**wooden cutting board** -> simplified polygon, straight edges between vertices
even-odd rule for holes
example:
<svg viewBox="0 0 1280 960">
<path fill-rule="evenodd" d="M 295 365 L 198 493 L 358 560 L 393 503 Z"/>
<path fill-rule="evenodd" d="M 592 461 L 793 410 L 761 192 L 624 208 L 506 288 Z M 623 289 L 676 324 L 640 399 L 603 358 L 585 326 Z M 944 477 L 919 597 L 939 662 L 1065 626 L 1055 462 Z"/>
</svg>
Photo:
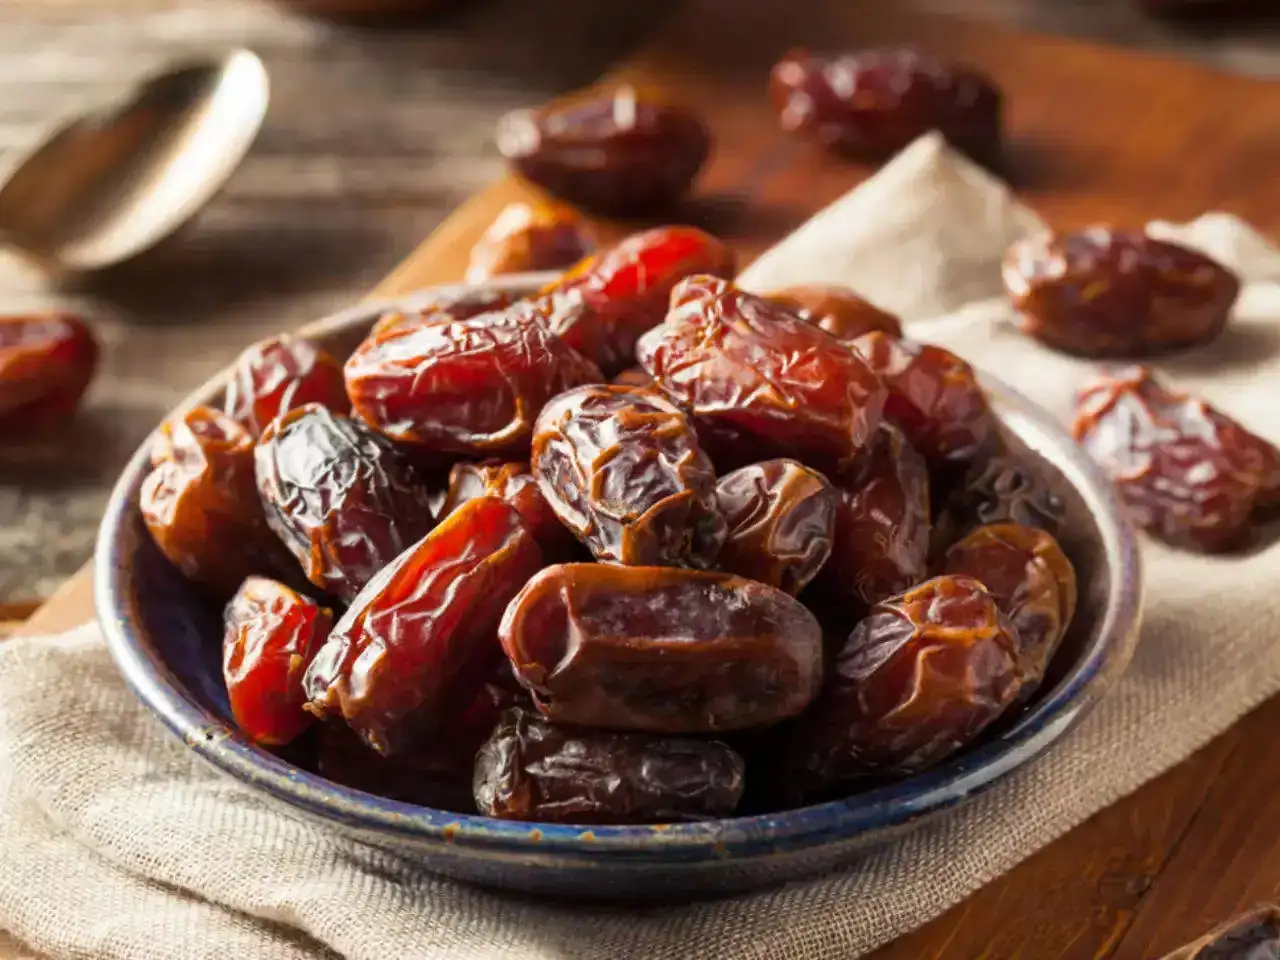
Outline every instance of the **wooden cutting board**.
<svg viewBox="0 0 1280 960">
<path fill-rule="evenodd" d="M 1280 86 L 1215 74 L 1199 68 L 1065 40 L 1014 35 L 984 26 L 910 16 L 901 4 L 836 0 L 706 0 L 692 5 L 612 76 L 666 90 L 703 112 L 717 136 L 717 152 L 694 197 L 678 216 L 732 241 L 747 261 L 874 171 L 788 139 L 778 131 L 764 95 L 769 64 L 788 46 L 841 47 L 904 41 L 981 66 L 1007 91 L 1012 160 L 1007 176 L 1022 197 L 1055 225 L 1190 218 L 1210 208 L 1235 212 L 1273 235 L 1280 234 Z M 1280 896 L 1280 749 L 1280 698 L 1261 708 L 1179 767 L 1087 822 L 940 918 L 875 954 L 876 960 L 973 960 L 977 958 L 1110 958 L 1136 960 L 1158 957 L 1248 905 Z M 504 203 L 530 195 L 525 186 L 506 179 L 466 203 L 375 290 L 379 297 L 462 277 L 469 249 Z M 85 620 L 92 608 L 87 579 L 82 573 L 30 620 L 28 632 L 63 628 Z M 636 226 L 612 223 L 600 226 L 611 237 Z"/>
</svg>

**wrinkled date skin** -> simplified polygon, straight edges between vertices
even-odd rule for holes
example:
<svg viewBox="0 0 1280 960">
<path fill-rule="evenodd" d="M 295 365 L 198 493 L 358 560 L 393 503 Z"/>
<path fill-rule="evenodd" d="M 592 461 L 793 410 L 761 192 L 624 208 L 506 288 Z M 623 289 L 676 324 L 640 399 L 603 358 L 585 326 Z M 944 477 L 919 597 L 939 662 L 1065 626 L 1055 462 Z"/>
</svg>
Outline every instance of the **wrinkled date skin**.
<svg viewBox="0 0 1280 960">
<path fill-rule="evenodd" d="M 565 554 L 573 540 L 572 534 L 566 529 L 541 493 L 527 463 L 506 463 L 491 460 L 480 463 L 465 462 L 454 465 L 450 472 L 448 490 L 438 514 L 440 518 L 447 516 L 464 503 L 482 496 L 496 497 L 514 507 L 531 533 L 548 556 Z"/>
<path fill-rule="evenodd" d="M 634 363 L 637 338 L 664 320 L 675 285 L 687 276 L 703 274 L 729 278 L 736 269 L 735 253 L 714 237 L 692 227 L 672 226 L 651 229 L 631 236 L 596 256 L 587 258 L 543 290 L 539 298 L 546 327 L 610 375 Z"/>
<path fill-rule="evenodd" d="M 209 407 L 198 407 L 163 425 L 152 450 L 153 469 L 144 480 L 140 492 L 140 512 L 149 532 L 162 554 L 188 578 L 224 600 L 251 574 L 283 572 L 297 566 L 268 529 L 254 481 L 254 440 L 238 422 Z"/>
<path fill-rule="evenodd" d="M 911 446 L 923 456 L 932 468 L 968 463 L 994 452 L 999 440 L 997 421 L 971 367 L 966 362 L 942 347 L 900 340 L 880 332 L 873 332 L 854 341 L 853 350 L 865 359 L 870 369 L 881 378 L 888 390 L 883 415 L 902 430 Z"/>
<path fill-rule="evenodd" d="M 494 277 L 505 274 L 563 268 L 578 262 L 590 252 L 594 245 L 587 223 L 571 209 L 559 205 L 512 203 L 506 206 L 472 249 L 465 278 L 468 283 L 481 283 Z"/>
<path fill-rule="evenodd" d="M 872 604 L 904 591 L 926 578 L 930 537 L 930 510 L 929 477 L 925 461 L 907 442 L 900 431 L 888 424 L 882 424 L 875 442 L 855 476 L 838 484 L 833 551 L 818 583 L 822 593 L 840 609 L 860 616 Z"/>
<path fill-rule="evenodd" d="M 821 474 L 795 461 L 780 459 L 749 465 L 722 477 L 715 487 L 719 510 L 729 530 L 717 564 L 720 569 L 772 586 L 795 597 L 818 573 L 831 555 L 836 519 L 838 493 Z"/>
<path fill-rule="evenodd" d="M 1079 394 L 1073 432 L 1086 451 L 1109 473 L 1135 524 L 1172 545 L 1208 553 L 1226 552 L 1247 542 L 1254 508 L 1280 502 L 1280 450 L 1202 400 L 1166 389 L 1146 368 L 1133 367 L 1105 376 L 1086 386 Z"/>
<path fill-rule="evenodd" d="M 532 691 L 537 706 L 551 722 L 661 733 L 701 733 L 762 726 L 799 713 L 816 696 L 822 681 L 822 638 L 820 626 L 810 612 L 792 597 L 771 587 L 731 575 L 661 567 L 633 567 L 596 564 L 568 564 L 549 567 L 531 580 L 507 609 L 498 634 L 520 681 Z"/>
<path fill-rule="evenodd" d="M 346 394 L 341 364 L 325 351 L 304 339 L 282 336 L 263 341 L 248 348 L 238 359 L 227 387 L 224 408 L 226 413 L 238 421 L 255 437 L 260 436 L 268 424 L 279 415 L 309 403 L 317 403 L 337 413 L 346 414 L 351 408 Z"/>
<path fill-rule="evenodd" d="M 901 323 L 897 317 L 876 307 L 847 288 L 827 285 L 802 285 L 782 289 L 766 295 L 766 299 L 795 313 L 807 322 L 819 327 L 841 342 L 849 344 L 866 333 L 879 331 L 893 337 L 902 337 Z"/>
<path fill-rule="evenodd" d="M 1019 315 L 1021 331 L 1063 352 L 1089 357 L 1143 357 L 1213 341 L 1224 329 L 1241 287 L 1237 276 L 1204 254 L 1171 242 L 1155 239 L 1140 231 L 1094 227 L 1073 233 L 1030 237 L 1012 245 L 1005 258 L 1002 273 L 1006 289 Z"/>
<path fill-rule="evenodd" d="M 855 628 L 838 654 L 824 693 L 793 729 L 791 749 L 799 767 L 797 776 L 815 787 L 845 780 L 911 774 L 927 768 L 967 745 L 1014 701 L 1020 691 L 1017 642 L 1010 624 L 982 584 L 965 577 L 943 576 L 926 581 L 901 595 L 878 603 Z"/>
<path fill-rule="evenodd" d="M 885 387 L 861 357 L 816 327 L 810 325 L 787 310 L 714 277 L 699 276 L 683 280 L 673 292 L 670 313 L 664 323 L 644 336 L 637 347 L 638 360 L 665 393 L 692 415 L 700 435 L 719 467 L 744 465 L 772 455 L 791 456 L 825 471 L 850 464 L 871 440 L 880 421 L 886 397 Z"/>
<path fill-rule="evenodd" d="M 941 566 L 943 574 L 971 577 L 984 585 L 1013 628 L 1017 640 L 1023 686 L 1020 697 L 1029 697 L 1041 681 L 1052 657 L 1069 626 L 1076 608 L 1077 584 L 1074 568 L 1053 536 L 1043 530 L 1015 524 L 998 524 L 978 528 L 953 545 L 944 556 Z"/>
<path fill-rule="evenodd" d="M 716 504 L 714 469 L 688 419 L 677 407 L 652 391 L 606 385 L 580 387 L 556 397 L 542 412 L 536 424 L 531 464 L 542 495 L 564 525 L 588 547 L 599 561 L 640 566 L 687 566 L 706 568 L 713 564 L 725 539 L 726 528 Z"/>
<path fill-rule="evenodd" d="M 63 313 L 40 314 L 0 317 L 0 430 L 25 432 L 34 426 L 52 423 L 70 416 L 78 406 L 96 370 L 100 353 L 98 342 L 87 324 L 78 317 Z"/>
<path fill-rule="evenodd" d="M 224 610 L 223 671 L 231 709 L 238 727 L 258 743 L 278 746 L 291 742 L 307 728 L 314 718 L 303 709 L 306 699 L 301 683 L 305 670 L 328 635 L 333 623 L 333 612 L 277 581 L 255 576 L 246 579 Z"/>
<path fill-rule="evenodd" d="M 316 403 L 295 409 L 268 425 L 254 453 L 256 482 L 269 526 L 297 559 L 310 582 L 336 596 L 350 600 L 379 571 L 430 530 L 433 522 L 424 485 L 404 455 L 385 439 L 357 420 L 336 414 Z"/>
<path fill-rule="evenodd" d="M 541 552 L 514 509 L 496 498 L 484 497 L 464 503 L 427 536 L 378 574 L 352 602 L 307 671 L 304 684 L 313 713 L 342 717 L 373 749 L 386 757 L 428 742 L 444 730 L 449 719 L 472 703 L 502 655 L 493 634 L 506 605 L 542 564 Z"/>
<path fill-rule="evenodd" d="M 936 128 L 955 146 L 981 162 L 994 162 L 1000 150 L 1002 95 L 990 79 L 972 68 L 943 62 L 909 49 L 885 48 L 825 56 L 798 49 L 790 52 L 774 66 L 771 76 L 771 96 L 783 130 L 804 135 L 840 153 L 860 159 L 876 161 L 885 160 L 921 136 Z"/>
<path fill-rule="evenodd" d="M 743 794 L 744 762 L 732 749 L 720 742 L 555 727 L 525 710 L 508 711 L 493 734 L 477 754 L 473 787 L 477 809 L 484 815 L 504 819 L 590 824 L 632 824 L 689 821 L 730 816 Z"/>
<path fill-rule="evenodd" d="M 644 215 L 665 208 L 686 193 L 711 152 L 712 138 L 702 120 L 684 108 L 644 94 L 627 85 L 611 91 L 536 110 L 516 110 L 499 121 L 497 147 L 518 174 L 559 198 L 589 210 L 614 216 Z"/>
<path fill-rule="evenodd" d="M 1007 452 L 976 462 L 960 481 L 949 491 L 934 523 L 932 553 L 939 554 L 958 539 L 977 527 L 990 524 L 1011 523 L 1040 528 L 1057 537 L 1065 520 L 1066 504 L 1035 466 Z"/>
<path fill-rule="evenodd" d="M 513 455 L 526 457 L 535 419 L 548 399 L 572 387 L 604 380 L 598 368 L 541 325 L 536 304 L 518 302 L 504 310 L 460 320 L 444 320 L 373 335 L 349 357 L 345 367 L 347 389 L 356 412 L 368 424 L 398 442 L 477 457 Z"/>
<path fill-rule="evenodd" d="M 395 311 L 386 313 L 375 322 L 369 336 L 374 337 L 395 331 L 418 327 L 433 322 L 466 320 L 474 317 L 499 311 L 511 305 L 513 299 L 510 293 L 498 290 L 475 289 L 434 295 L 419 310 L 407 312 Z"/>
</svg>

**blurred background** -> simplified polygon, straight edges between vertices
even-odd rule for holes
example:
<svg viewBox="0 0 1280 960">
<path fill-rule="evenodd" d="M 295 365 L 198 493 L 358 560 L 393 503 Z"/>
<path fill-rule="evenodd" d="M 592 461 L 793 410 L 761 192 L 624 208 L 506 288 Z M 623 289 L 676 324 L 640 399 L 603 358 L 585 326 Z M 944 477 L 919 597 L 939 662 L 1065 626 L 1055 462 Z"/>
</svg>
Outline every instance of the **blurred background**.
<svg viewBox="0 0 1280 960">
<path fill-rule="evenodd" d="M 498 116 L 589 82 L 660 28 L 687 0 L 294 0 L 4 0 L 0 5 L 0 167 L 19 156 L 67 114 L 119 90 L 142 73 L 185 55 L 246 45 L 262 57 L 271 77 L 271 113 L 251 153 L 216 200 L 182 235 L 134 261 L 67 288 L 55 288 L 35 269 L 0 254 L 0 286 L 5 314 L 57 306 L 82 310 L 94 320 L 105 349 L 103 364 L 83 413 L 61 433 L 0 444 L 0 620 L 18 617 L 85 562 L 111 481 L 135 446 L 176 401 L 253 340 L 316 319 L 362 296 L 465 198 L 503 174 L 492 136 Z M 1276 0 L 1255 0 L 1242 19 L 1225 0 L 914 0 L 893 0 L 897 8 L 961 16 L 1002 26 L 1078 36 L 1197 61 L 1240 74 L 1280 79 L 1280 29 L 1274 19 Z"/>
</svg>

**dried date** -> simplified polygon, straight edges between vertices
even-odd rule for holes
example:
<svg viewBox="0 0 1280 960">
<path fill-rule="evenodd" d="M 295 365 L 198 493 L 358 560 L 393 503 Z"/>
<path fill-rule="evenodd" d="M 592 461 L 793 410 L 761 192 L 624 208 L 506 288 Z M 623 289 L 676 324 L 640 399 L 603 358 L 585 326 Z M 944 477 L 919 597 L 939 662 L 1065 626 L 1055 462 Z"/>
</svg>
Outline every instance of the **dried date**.
<svg viewBox="0 0 1280 960">
<path fill-rule="evenodd" d="M 479 463 L 466 462 L 455 464 L 450 472 L 448 490 L 436 515 L 440 518 L 447 516 L 464 503 L 482 496 L 496 497 L 514 507 L 529 530 L 547 555 L 561 555 L 567 551 L 573 538 L 541 493 L 527 463 L 506 463 L 491 460 Z"/>
<path fill-rule="evenodd" d="M 704 123 L 690 111 L 625 86 L 536 110 L 517 110 L 501 119 L 497 133 L 497 147 L 518 174 L 557 197 L 596 212 L 618 216 L 647 214 L 666 207 L 686 193 L 711 152 L 712 138 Z"/>
<path fill-rule="evenodd" d="M 803 285 L 781 289 L 767 295 L 766 299 L 787 309 L 844 343 L 849 344 L 866 333 L 878 331 L 894 337 L 902 337 L 901 323 L 897 317 L 876 307 L 847 288 L 823 285 Z"/>
<path fill-rule="evenodd" d="M 341 364 L 328 353 L 307 340 L 284 335 L 257 343 L 245 350 L 237 360 L 227 387 L 224 405 L 225 412 L 239 422 L 255 437 L 260 436 L 267 425 L 279 415 L 309 403 L 317 403 L 339 414 L 346 414 L 351 407 L 346 395 Z"/>
<path fill-rule="evenodd" d="M 245 580 L 224 610 L 223 673 L 232 713 L 238 726 L 255 741 L 269 745 L 285 745 L 302 733 L 314 718 L 303 709 L 306 699 L 301 682 L 306 669 L 333 625 L 333 612 L 279 582 L 254 575 Z"/>
<path fill-rule="evenodd" d="M 612 385 L 644 389 L 653 386 L 653 379 L 643 368 L 633 367 L 625 370 L 613 377 L 610 381 Z"/>
<path fill-rule="evenodd" d="M 472 703 L 502 655 L 493 634 L 507 603 L 542 564 L 541 551 L 513 508 L 490 496 L 463 503 L 426 537 L 405 551 L 365 586 L 335 627 L 307 671 L 304 684 L 313 713 L 342 717 L 375 751 L 387 756 L 419 746 L 440 735 L 449 719 Z"/>
<path fill-rule="evenodd" d="M 79 317 L 64 312 L 0 317 L 0 430 L 22 432 L 66 418 L 77 408 L 96 370 L 100 352 L 98 342 L 88 325 Z"/>
<path fill-rule="evenodd" d="M 536 705 L 550 721 L 605 728 L 666 733 L 716 732 L 764 725 L 798 714 L 817 695 L 822 679 L 822 638 L 820 625 L 800 603 L 780 590 L 732 575 L 661 567 L 570 564 L 548 567 L 530 581 L 506 610 L 498 633 L 520 681 L 532 691 Z"/>
<path fill-rule="evenodd" d="M 1023 699 L 1031 695 L 1039 684 L 1075 613 L 1077 598 L 1077 584 L 1074 568 L 1053 536 L 1043 530 L 1016 524 L 999 524 L 979 527 L 949 548 L 942 561 L 940 573 L 970 577 L 982 583 L 1009 620 L 1017 640 Z"/>
<path fill-rule="evenodd" d="M 1280 501 L 1280 450 L 1199 398 L 1167 389 L 1144 367 L 1131 367 L 1100 378 L 1080 390 L 1072 432 L 1087 452 L 1110 474 L 1134 524 L 1174 545 L 1211 553 L 1232 550 L 1247 541 L 1254 509 Z"/>
<path fill-rule="evenodd" d="M 815 140 L 839 153 L 874 161 L 887 159 L 922 135 L 937 129 L 954 146 L 983 162 L 992 162 L 998 155 L 1001 139 L 1002 95 L 991 79 L 971 67 L 946 63 L 911 49 L 881 48 L 828 56 L 793 49 L 774 66 L 771 76 L 771 97 L 783 129 Z"/>
<path fill-rule="evenodd" d="M 692 415 L 701 437 L 719 466 L 751 463 L 768 456 L 790 456 L 823 470 L 847 467 L 870 442 L 879 423 L 886 398 L 885 387 L 863 359 L 824 332 L 782 308 L 716 277 L 698 276 L 685 279 L 674 289 L 667 321 L 644 336 L 637 347 L 638 359 L 660 388 Z"/>
<path fill-rule="evenodd" d="M 502 311 L 474 316 L 464 320 L 443 319 L 372 335 L 347 361 L 345 371 L 348 392 L 358 415 L 374 428 L 397 442 L 479 457 L 527 454 L 535 419 L 547 400 L 571 387 L 604 380 L 598 368 L 542 325 L 536 303 L 518 302 Z"/>
<path fill-rule="evenodd" d="M 822 694 L 791 732 L 790 751 L 798 778 L 811 790 L 843 781 L 911 774 L 933 765 L 970 743 L 1017 698 L 1020 687 L 1016 636 L 995 600 L 979 582 L 965 577 L 943 576 L 926 581 L 900 595 L 878 603 L 855 628 L 836 657 L 833 671 Z"/>
<path fill-rule="evenodd" d="M 390 311 L 377 318 L 370 332 L 371 338 L 394 331 L 414 328 L 428 323 L 452 320 L 457 321 L 499 311 L 511 305 L 514 299 L 508 291 L 482 288 L 456 290 L 433 295 L 417 309 L 406 312 L 400 310 Z"/>
<path fill-rule="evenodd" d="M 507 204 L 472 250 L 465 278 L 468 283 L 482 283 L 498 275 L 563 268 L 578 262 L 590 252 L 594 243 L 585 221 L 571 209 L 558 205 L 518 203 Z"/>
<path fill-rule="evenodd" d="M 433 522 L 424 485 L 406 457 L 384 438 L 359 421 L 335 413 L 316 403 L 293 409 L 268 425 L 254 452 L 256 483 L 269 526 L 298 560 L 309 582 L 343 599 L 351 599 L 379 571 L 430 530 Z"/>
<path fill-rule="evenodd" d="M 1241 285 L 1237 276 L 1204 254 L 1169 241 L 1155 239 L 1139 231 L 1094 227 L 1073 233 L 1039 235 L 1014 243 L 1005 257 L 1002 273 L 1005 287 L 1018 313 L 1022 331 L 1050 346 L 1068 353 L 1091 357 L 1140 357 L 1210 342 L 1224 330 Z"/>
<path fill-rule="evenodd" d="M 563 523 L 602 561 L 643 566 L 689 566 L 707 568 L 716 560 L 727 530 L 716 504 L 714 470 L 689 420 L 677 407 L 652 391 L 606 385 L 580 387 L 559 396 L 544 408 L 535 427 L 531 465 L 543 497 Z"/>
<path fill-rule="evenodd" d="M 963 478 L 947 492 L 934 523 L 932 554 L 939 554 L 955 541 L 977 527 L 990 524 L 1013 523 L 1039 528 L 1057 537 L 1065 520 L 1066 506 L 1062 498 L 1034 465 L 1006 452 L 982 460 L 972 465 Z"/>
<path fill-rule="evenodd" d="M 698 820 L 731 815 L 742 795 L 745 763 L 732 749 L 720 742 L 595 731 L 554 726 L 523 710 L 509 711 L 477 756 L 474 779 L 474 799 L 481 814 L 506 819 L 589 824 L 655 823 Z"/>
<path fill-rule="evenodd" d="M 719 510 L 729 530 L 717 564 L 720 569 L 772 586 L 796 596 L 818 573 L 831 555 L 837 512 L 837 492 L 823 475 L 793 460 L 770 460 L 738 469 L 721 478 L 715 487 Z"/>
<path fill-rule="evenodd" d="M 852 346 L 888 389 L 883 415 L 902 430 L 911 446 L 922 455 L 933 469 L 971 462 L 991 454 L 999 443 L 998 424 L 985 395 L 970 365 L 943 347 L 897 339 L 880 332 L 873 332 L 858 339 Z"/>
</svg>

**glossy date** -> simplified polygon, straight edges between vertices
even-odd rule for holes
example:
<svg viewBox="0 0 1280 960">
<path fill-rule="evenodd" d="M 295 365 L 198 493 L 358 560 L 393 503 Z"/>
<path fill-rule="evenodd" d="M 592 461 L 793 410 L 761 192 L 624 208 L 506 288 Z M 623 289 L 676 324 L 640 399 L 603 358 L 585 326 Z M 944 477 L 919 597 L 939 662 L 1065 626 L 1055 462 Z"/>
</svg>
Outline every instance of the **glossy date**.
<svg viewBox="0 0 1280 960">
<path fill-rule="evenodd" d="M 433 294 L 415 310 L 403 311 L 390 311 L 377 318 L 370 332 L 371 338 L 393 331 L 413 328 L 434 322 L 464 320 L 502 310 L 513 302 L 512 295 L 506 291 L 485 289 L 464 289 Z"/>
<path fill-rule="evenodd" d="M 346 414 L 351 407 L 346 395 L 341 364 L 327 352 L 305 339 L 280 335 L 253 345 L 243 352 L 237 360 L 227 387 L 224 404 L 224 411 L 244 426 L 256 439 L 269 423 L 279 415 L 309 403 L 317 403 L 339 414 Z"/>
<path fill-rule="evenodd" d="M 1066 514 L 1066 503 L 1035 465 L 1009 453 L 1002 453 L 976 462 L 956 484 L 946 492 L 934 523 L 931 554 L 939 554 L 955 541 L 977 527 L 989 524 L 1012 523 L 1039 528 L 1054 536 L 1061 530 Z"/>
<path fill-rule="evenodd" d="M 97 340 L 83 319 L 65 312 L 26 315 L 0 316 L 0 430 L 22 432 L 66 418 L 77 408 L 97 368 L 100 350 Z"/>
<path fill-rule="evenodd" d="M 507 205 L 472 249 L 465 277 L 468 283 L 477 284 L 503 274 L 559 269 L 576 263 L 589 253 L 594 243 L 585 221 L 571 209 L 557 205 L 516 202 Z"/>
<path fill-rule="evenodd" d="M 482 496 L 496 497 L 514 507 L 530 532 L 548 556 L 564 554 L 574 539 L 541 493 L 527 463 L 490 460 L 478 463 L 462 462 L 451 467 L 447 492 L 437 513 L 438 518 L 443 519 L 464 503 Z"/>
<path fill-rule="evenodd" d="M 897 317 L 876 307 L 847 288 L 827 285 L 802 285 L 777 290 L 767 295 L 766 299 L 794 312 L 808 322 L 822 329 L 843 343 L 849 344 L 866 333 L 878 331 L 894 337 L 902 337 L 901 323 Z"/>
</svg>

